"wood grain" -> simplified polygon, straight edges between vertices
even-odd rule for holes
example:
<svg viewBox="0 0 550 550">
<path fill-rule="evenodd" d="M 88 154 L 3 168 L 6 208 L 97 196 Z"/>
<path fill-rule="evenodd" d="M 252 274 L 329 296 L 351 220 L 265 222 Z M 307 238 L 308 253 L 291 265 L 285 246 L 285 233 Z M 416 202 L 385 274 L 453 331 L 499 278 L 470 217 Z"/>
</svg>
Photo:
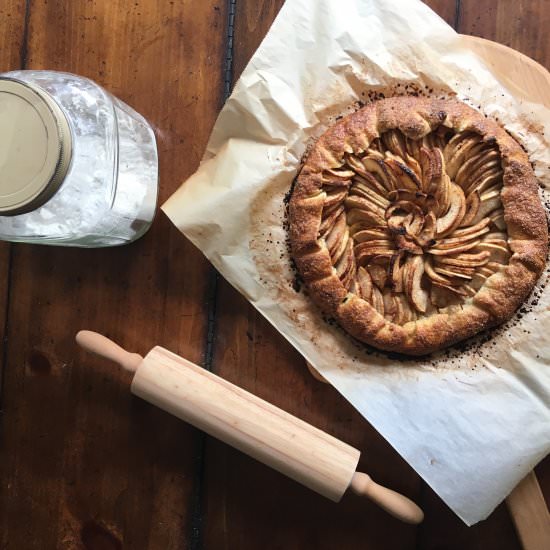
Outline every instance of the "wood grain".
<svg viewBox="0 0 550 550">
<path fill-rule="evenodd" d="M 233 70 L 234 80 L 236 81 L 244 69 L 251 57 L 262 41 L 283 4 L 285 0 L 257 0 L 255 3 L 248 0 L 240 0 L 236 4 L 234 46 L 233 57 Z"/>
<path fill-rule="evenodd" d="M 518 535 L 524 550 L 547 550 L 550 545 L 550 515 L 535 473 L 531 471 L 516 487 L 507 499 L 507 505 L 514 522 Z"/>
<path fill-rule="evenodd" d="M 132 382 L 132 392 L 137 395 L 202 430 L 220 440 L 332 500 L 338 503 L 352 482 L 359 458 L 359 451 L 339 440 L 216 375 L 177 355 L 157 346 L 147 354 L 139 366 Z"/>
<path fill-rule="evenodd" d="M 456 0 L 423 0 L 425 3 L 452 27 L 455 27 L 458 13 L 457 8 L 458 4 Z"/>
<path fill-rule="evenodd" d="M 547 30 L 550 25 L 550 10 L 547 0 L 500 0 L 496 3 L 492 0 L 461 0 L 460 16 L 458 22 L 458 31 L 464 34 L 469 34 L 493 40 L 518 50 L 539 62 L 548 68 L 549 59 L 550 43 Z"/>
<path fill-rule="evenodd" d="M 160 213 L 150 232 L 137 243 L 115 250 L 77 250 L 23 245 L 14 247 L 3 409 L 0 461 L 0 547 L 24 549 L 84 548 L 186 549 L 191 538 L 199 443 L 197 431 L 130 395 L 127 377 L 106 363 L 77 352 L 73 338 L 79 328 L 105 329 L 132 350 L 145 352 L 158 343 L 201 363 L 206 341 L 207 282 L 211 267 Z M 161 200 L 165 200 L 197 166 L 222 100 L 226 18 L 226 2 L 205 1 L 158 2 L 154 0 L 73 1 L 31 1 L 26 65 L 31 68 L 61 69 L 92 77 L 146 116 L 155 126 L 160 152 Z"/>
<path fill-rule="evenodd" d="M 428 514 L 421 528 L 403 525 L 369 503 L 348 494 L 338 506 L 221 443 L 208 439 L 203 473 L 199 433 L 128 394 L 129 376 L 77 351 L 72 337 L 79 328 L 102 329 L 132 350 L 144 353 L 157 343 L 200 364 L 206 351 L 210 266 L 160 213 L 150 233 L 136 244 L 116 250 L 72 250 L 14 245 L 10 291 L 8 295 L 9 246 L 0 247 L 0 339 L 9 297 L 8 337 L 4 347 L 5 366 L 0 419 L 0 547 L 26 550 L 55 548 L 116 549 L 268 549 L 515 550 L 521 548 L 506 508 L 501 505 L 489 519 L 468 530 L 383 439 L 335 390 L 312 379 L 298 353 L 235 291 L 221 280 L 218 289 L 213 369 L 226 378 L 364 451 L 359 466 L 379 481 L 417 500 Z M 161 159 L 161 200 L 165 199 L 196 169 L 221 103 L 225 72 L 227 4 L 217 0 L 154 0 L 0 0 L 0 72 L 22 66 L 68 70 L 92 77 L 148 117 L 156 127 Z M 501 41 L 550 66 L 550 52 L 546 32 L 550 15 L 545 0 L 430 0 L 425 2 L 459 31 Z M 234 75 L 239 76 L 282 5 L 284 0 L 238 0 L 235 18 Z M 548 502 L 550 491 L 550 462 L 549 458 L 535 469 Z M 28 39 L 25 43 L 25 7 L 29 6 Z"/>
<path fill-rule="evenodd" d="M 25 0 L 1 0 L 0 5 L 0 73 L 20 68 L 24 62 L 25 19 L 26 11 Z M 12 245 L 2 242 L 0 246 L 0 341 L 4 343 L 6 335 L 7 310 L 9 293 L 11 257 Z M 3 353 L 0 357 L 0 408 L 2 407 L 3 371 L 5 357 Z"/>
<path fill-rule="evenodd" d="M 26 0 L 3 0 L 0 3 L 0 72 L 3 72 L 20 68 L 23 62 L 22 57 L 24 53 L 23 49 L 25 25 L 26 5 Z"/>
</svg>

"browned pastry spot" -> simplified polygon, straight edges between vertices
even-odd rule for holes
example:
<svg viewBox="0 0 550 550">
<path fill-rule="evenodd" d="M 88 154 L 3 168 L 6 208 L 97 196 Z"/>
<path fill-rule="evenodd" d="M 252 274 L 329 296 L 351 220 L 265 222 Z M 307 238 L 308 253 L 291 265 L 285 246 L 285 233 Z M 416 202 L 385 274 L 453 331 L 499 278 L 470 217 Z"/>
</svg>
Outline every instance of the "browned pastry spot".
<svg viewBox="0 0 550 550">
<path fill-rule="evenodd" d="M 534 174 L 524 150 L 498 124 L 459 101 L 411 97 L 398 97 L 374 102 L 335 124 L 322 135 L 304 161 L 290 201 L 289 230 L 293 257 L 314 301 L 354 337 L 380 349 L 415 355 L 426 354 L 445 347 L 509 319 L 532 290 L 545 265 L 548 243 L 546 218 L 539 196 Z"/>
</svg>

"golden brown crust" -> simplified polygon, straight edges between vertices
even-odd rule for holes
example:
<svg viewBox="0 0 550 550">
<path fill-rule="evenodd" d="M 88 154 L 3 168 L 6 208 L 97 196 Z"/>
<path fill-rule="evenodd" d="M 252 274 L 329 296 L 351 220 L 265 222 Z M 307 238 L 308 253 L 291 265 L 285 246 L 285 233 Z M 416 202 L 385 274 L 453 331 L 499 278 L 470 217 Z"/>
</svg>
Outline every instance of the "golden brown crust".
<svg viewBox="0 0 550 550">
<path fill-rule="evenodd" d="M 538 186 L 527 156 L 515 140 L 499 125 L 460 101 L 410 97 L 398 97 L 375 102 L 344 118 L 325 132 L 308 155 L 299 174 L 289 205 L 290 237 L 293 257 L 314 301 L 328 314 L 334 317 L 344 329 L 356 338 L 380 349 L 414 355 L 422 355 L 441 349 L 509 319 L 530 293 L 544 267 L 548 250 L 548 233 L 545 213 L 538 194 Z M 389 130 L 398 130 L 412 140 L 418 140 L 441 127 L 458 132 L 480 134 L 484 144 L 495 144 L 500 154 L 500 167 L 503 172 L 500 196 L 511 255 L 507 264 L 497 267 L 476 292 L 459 307 L 436 311 L 400 324 L 385 317 L 354 289 L 350 271 L 356 269 L 354 259 L 346 259 L 344 250 L 352 250 L 352 239 L 347 232 L 347 218 L 338 218 L 341 214 L 336 205 L 332 211 L 332 221 L 338 228 L 342 250 L 335 250 L 339 245 L 320 236 L 323 208 L 327 200 L 327 192 L 323 185 L 323 176 L 327 171 L 343 169 L 346 154 L 360 155 L 367 151 L 371 143 Z"/>
</svg>

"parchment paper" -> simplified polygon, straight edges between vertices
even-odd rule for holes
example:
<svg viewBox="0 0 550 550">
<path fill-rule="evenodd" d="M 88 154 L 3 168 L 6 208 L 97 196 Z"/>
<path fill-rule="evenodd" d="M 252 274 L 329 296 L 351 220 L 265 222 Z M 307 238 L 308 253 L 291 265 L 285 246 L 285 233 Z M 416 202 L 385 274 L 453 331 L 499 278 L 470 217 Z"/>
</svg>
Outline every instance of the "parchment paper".
<svg viewBox="0 0 550 550">
<path fill-rule="evenodd" d="M 548 143 L 542 132 L 550 137 L 550 112 L 541 106 L 517 101 L 463 45 L 459 36 L 425 5 L 417 0 L 288 0 L 239 81 L 217 120 L 201 167 L 163 207 L 168 216 L 234 286 L 362 413 L 441 497 L 469 525 L 485 518 L 506 495 L 550 450 L 550 296 L 539 288 L 514 320 L 502 328 L 470 343 L 468 351 L 455 349 L 426 360 L 401 361 L 358 347 L 338 328 L 327 324 L 303 292 L 295 292 L 286 241 L 284 200 L 307 145 L 340 115 L 348 113 L 356 101 L 368 101 L 374 94 L 427 93 L 446 96 L 455 94 L 500 120 L 527 148 L 542 184 L 550 182 Z M 549 277 L 546 272 L 541 281 L 542 288 Z"/>
</svg>

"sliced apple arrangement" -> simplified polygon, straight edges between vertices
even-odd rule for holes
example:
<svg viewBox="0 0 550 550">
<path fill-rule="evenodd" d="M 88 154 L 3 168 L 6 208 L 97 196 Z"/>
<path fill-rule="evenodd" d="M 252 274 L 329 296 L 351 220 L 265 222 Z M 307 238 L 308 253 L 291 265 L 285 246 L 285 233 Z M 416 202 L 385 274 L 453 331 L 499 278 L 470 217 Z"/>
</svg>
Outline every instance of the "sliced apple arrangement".
<svg viewBox="0 0 550 550">
<path fill-rule="evenodd" d="M 325 241 L 335 270 L 346 289 L 366 300 L 386 319 L 401 325 L 427 315 L 458 307 L 475 294 L 489 277 L 508 263 L 511 255 L 500 195 L 503 181 L 500 153 L 494 141 L 484 141 L 483 137 L 472 132 L 455 133 L 444 126 L 419 140 L 411 140 L 398 130 L 387 131 L 372 143 L 362 156 L 346 153 L 342 168 L 323 171 L 323 190 L 326 194 L 318 237 Z"/>
</svg>

